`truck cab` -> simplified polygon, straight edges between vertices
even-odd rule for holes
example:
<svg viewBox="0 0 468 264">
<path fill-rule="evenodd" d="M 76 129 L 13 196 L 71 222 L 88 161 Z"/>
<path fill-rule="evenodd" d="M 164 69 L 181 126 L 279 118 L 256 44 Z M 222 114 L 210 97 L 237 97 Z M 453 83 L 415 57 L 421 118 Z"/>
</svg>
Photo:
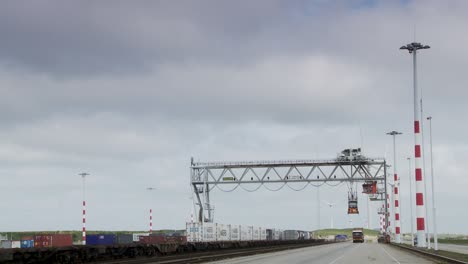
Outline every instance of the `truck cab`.
<svg viewBox="0 0 468 264">
<path fill-rule="evenodd" d="M 361 228 L 357 229 L 354 229 L 352 233 L 353 241 L 353 243 L 358 243 L 358 242 L 362 243 L 364 242 L 364 238 L 363 229 Z"/>
</svg>

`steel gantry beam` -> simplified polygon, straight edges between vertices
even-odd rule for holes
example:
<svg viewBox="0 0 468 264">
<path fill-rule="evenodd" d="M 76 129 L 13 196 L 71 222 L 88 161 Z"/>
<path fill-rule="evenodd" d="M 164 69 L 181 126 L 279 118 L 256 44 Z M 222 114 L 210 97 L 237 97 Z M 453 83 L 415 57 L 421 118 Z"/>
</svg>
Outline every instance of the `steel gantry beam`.
<svg viewBox="0 0 468 264">
<path fill-rule="evenodd" d="M 203 222 L 213 222 L 212 209 L 209 193 L 216 187 L 230 187 L 227 191 L 220 188 L 222 191 L 230 192 L 244 185 L 255 185 L 254 189 L 248 191 L 256 191 L 262 186 L 269 190 L 272 190 L 268 186 L 276 185 L 274 192 L 286 186 L 291 188 L 290 184 L 303 184 L 297 191 L 304 189 L 309 185 L 318 186 L 327 182 L 338 184 L 345 182 L 363 182 L 376 181 L 386 187 L 387 166 L 384 158 L 368 158 L 360 156 L 359 158 L 340 158 L 329 160 L 295 160 L 261 161 L 221 162 L 194 162 L 192 157 L 190 169 L 190 178 L 193 191 L 196 196 L 199 209 L 198 217 L 198 221 Z M 385 188 L 383 193 L 377 195 L 374 200 L 383 200 L 387 193 L 387 189 Z M 388 227 L 388 219 L 386 221 Z"/>
</svg>

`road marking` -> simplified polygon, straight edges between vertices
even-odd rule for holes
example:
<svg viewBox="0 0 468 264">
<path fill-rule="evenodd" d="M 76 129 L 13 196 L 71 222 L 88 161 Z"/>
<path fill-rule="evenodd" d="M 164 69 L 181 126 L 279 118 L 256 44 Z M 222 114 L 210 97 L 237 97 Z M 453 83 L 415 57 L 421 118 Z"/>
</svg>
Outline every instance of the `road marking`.
<svg viewBox="0 0 468 264">
<path fill-rule="evenodd" d="M 346 252 L 346 253 L 341 256 L 337 258 L 328 264 L 333 264 L 335 263 L 342 258 L 348 253 L 352 250 L 361 246 L 363 245 L 361 243 L 359 246 L 353 247 Z"/>
<path fill-rule="evenodd" d="M 337 262 L 335 261 L 337 261 L 345 256 L 346 255 L 343 255 L 341 256 L 329 263 L 329 264 L 333 264 Z"/>
<path fill-rule="evenodd" d="M 385 252 L 388 256 L 389 256 L 395 261 L 399 264 L 401 264 L 398 260 L 389 253 L 387 252 L 389 251 L 385 250 L 382 246 L 380 246 Z"/>
</svg>

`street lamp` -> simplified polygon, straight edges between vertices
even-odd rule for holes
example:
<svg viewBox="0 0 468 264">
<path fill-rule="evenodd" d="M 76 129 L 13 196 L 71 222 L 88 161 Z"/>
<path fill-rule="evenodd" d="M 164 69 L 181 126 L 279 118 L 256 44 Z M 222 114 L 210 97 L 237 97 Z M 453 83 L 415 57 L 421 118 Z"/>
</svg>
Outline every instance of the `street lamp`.
<svg viewBox="0 0 468 264">
<path fill-rule="evenodd" d="M 434 178 L 433 163 L 433 159 L 432 140 L 432 117 L 430 116 L 426 119 L 429 120 L 430 128 L 430 143 L 431 163 L 431 175 L 432 197 L 433 213 L 433 217 L 434 231 L 433 229 L 434 235 L 434 249 L 438 251 L 438 239 L 437 234 L 436 215 L 436 209 L 435 198 L 434 193 L 435 195 L 434 186 Z"/>
<path fill-rule="evenodd" d="M 411 243 L 413 247 L 414 245 L 414 230 L 413 207 L 413 199 L 412 186 L 411 167 L 411 158 L 409 157 L 407 158 L 408 162 L 408 174 L 410 185 L 410 209 L 411 235 Z"/>
<path fill-rule="evenodd" d="M 82 210 L 82 245 L 86 245 L 86 210 L 85 184 L 85 178 L 90 174 L 84 172 L 79 174 L 82 178 L 83 186 L 83 192 L 82 196 L 83 200 L 82 205 L 83 209 Z"/>
<path fill-rule="evenodd" d="M 151 203 L 151 199 L 150 197 L 150 202 L 149 217 L 149 233 L 152 234 L 152 212 Z M 146 189 L 146 190 L 151 191 L 155 190 L 157 189 L 153 187 L 149 187 L 147 188 Z"/>
<path fill-rule="evenodd" d="M 425 183 L 423 177 L 421 165 L 421 145 L 420 122 L 420 99 L 417 87 L 417 51 L 423 49 L 429 49 L 429 45 L 424 45 L 414 42 L 401 47 L 400 49 L 409 51 L 409 53 L 413 55 L 413 74 L 414 106 L 414 113 L 415 157 L 415 168 L 416 190 L 416 219 L 418 247 L 426 247 L 425 220 L 425 206 L 424 202 L 425 190 Z"/>
<path fill-rule="evenodd" d="M 402 134 L 401 132 L 393 131 L 387 133 L 387 135 L 391 135 L 393 138 L 394 163 L 393 165 L 394 177 L 394 202 L 395 224 L 395 242 L 399 244 L 400 242 L 401 244 L 400 225 L 400 215 L 399 194 L 399 179 L 397 175 L 396 158 L 396 136 Z"/>
</svg>

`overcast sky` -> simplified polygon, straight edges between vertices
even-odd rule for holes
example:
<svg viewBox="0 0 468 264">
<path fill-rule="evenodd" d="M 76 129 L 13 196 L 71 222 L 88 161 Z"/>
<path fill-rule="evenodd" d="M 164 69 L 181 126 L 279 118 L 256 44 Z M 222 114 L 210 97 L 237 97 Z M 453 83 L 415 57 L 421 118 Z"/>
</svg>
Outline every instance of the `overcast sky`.
<svg viewBox="0 0 468 264">
<path fill-rule="evenodd" d="M 144 230 L 148 228 L 148 207 L 154 208 L 154 228 L 184 228 L 191 212 L 189 177 L 190 158 L 201 161 L 333 158 L 344 148 L 362 146 L 365 155 L 386 157 L 393 165 L 392 139 L 384 133 L 395 130 L 405 133 L 397 138 L 397 164 L 401 175 L 403 232 L 409 232 L 409 190 L 407 157 L 413 156 L 412 57 L 398 48 L 415 40 L 432 46 L 419 55 L 419 83 L 423 90 L 425 115 L 433 116 L 434 167 L 440 233 L 467 233 L 468 169 L 468 154 L 466 114 L 468 50 L 468 1 L 321 1 L 49 1 L 36 1 L 2 1 L 0 8 L 0 188 L 0 231 L 81 229 L 82 182 L 78 173 L 87 172 L 87 228 L 93 230 Z M 240 190 L 230 193 L 215 191 L 212 195 L 216 222 L 308 230 L 317 229 L 316 188 L 310 187 L 301 192 L 284 189 L 278 192 L 260 191 L 252 193 Z M 346 214 L 347 186 L 336 187 L 325 186 L 320 188 L 321 200 L 338 204 L 331 210 L 322 203 L 320 227 L 329 227 L 332 215 L 336 227 L 361 226 L 367 222 L 366 201 L 360 196 L 360 215 L 350 217 Z M 372 228 L 378 225 L 377 204 L 371 204 Z M 149 185 L 158 189 L 151 192 L 145 190 Z"/>
</svg>

